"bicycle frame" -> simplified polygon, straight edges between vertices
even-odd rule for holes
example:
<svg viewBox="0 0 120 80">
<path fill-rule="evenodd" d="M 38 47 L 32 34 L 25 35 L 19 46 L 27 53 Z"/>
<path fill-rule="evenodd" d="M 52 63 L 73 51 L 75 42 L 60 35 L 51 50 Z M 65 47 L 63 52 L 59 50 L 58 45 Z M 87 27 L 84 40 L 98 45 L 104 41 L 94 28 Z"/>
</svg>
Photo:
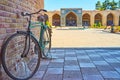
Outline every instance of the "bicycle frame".
<svg viewBox="0 0 120 80">
<path fill-rule="evenodd" d="M 22 55 L 20 56 L 22 57 L 26 57 L 30 48 L 30 36 L 33 36 L 34 37 L 33 33 L 32 33 L 30 28 L 34 28 L 34 25 L 33 27 L 31 21 L 31 17 L 33 14 L 37 14 L 42 11 L 47 12 L 46 10 L 42 9 L 37 12 L 33 13 L 24 13 L 26 14 L 22 13 L 20 14 L 23 16 L 29 16 L 29 18 L 28 25 L 26 38 L 25 43 L 25 47 Z M 40 32 L 39 41 L 37 41 L 39 45 L 39 46 L 43 51 L 44 48 L 41 42 L 42 39 L 42 35 L 45 30 L 46 29 L 44 24 L 41 22 L 37 23 L 34 24 L 39 24 L 41 28 Z M 37 40 L 36 37 L 35 39 Z M 42 53 L 41 56 L 42 58 Z M 40 45 L 40 43 L 41 43 L 41 44 Z"/>
<path fill-rule="evenodd" d="M 42 40 L 43 37 L 42 36 L 47 28 L 49 27 L 45 25 L 41 22 L 37 22 L 33 24 L 40 26 L 38 27 L 41 27 L 40 31 L 39 40 L 35 39 L 38 41 L 39 45 L 39 47 L 42 49 L 40 50 L 44 50 L 45 45 L 43 45 Z M 30 27 L 30 28 L 34 28 L 37 27 L 31 24 Z M 31 31 L 31 35 L 35 37 L 33 33 Z M 48 35 L 47 36 L 48 38 Z"/>
</svg>

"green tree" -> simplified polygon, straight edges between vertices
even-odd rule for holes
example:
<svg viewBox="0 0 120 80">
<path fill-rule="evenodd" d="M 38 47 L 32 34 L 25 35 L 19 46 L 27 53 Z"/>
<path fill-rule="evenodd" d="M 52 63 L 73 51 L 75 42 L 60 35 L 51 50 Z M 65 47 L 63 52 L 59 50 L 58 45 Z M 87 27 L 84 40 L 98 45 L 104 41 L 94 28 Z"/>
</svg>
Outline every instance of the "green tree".
<svg viewBox="0 0 120 80">
<path fill-rule="evenodd" d="M 96 10 L 101 10 L 101 2 L 99 1 L 97 1 L 96 6 Z"/>
<path fill-rule="evenodd" d="M 114 1 L 114 0 L 110 2 L 109 0 L 104 0 L 106 1 L 102 2 L 102 5 L 100 1 L 99 0 L 96 4 L 96 10 L 115 10 L 119 7 L 117 7 L 117 2 Z"/>
<path fill-rule="evenodd" d="M 117 2 L 116 2 L 113 0 L 114 1 L 110 2 L 110 7 L 111 5 L 110 10 L 115 10 L 119 7 L 117 7 Z"/>
</svg>

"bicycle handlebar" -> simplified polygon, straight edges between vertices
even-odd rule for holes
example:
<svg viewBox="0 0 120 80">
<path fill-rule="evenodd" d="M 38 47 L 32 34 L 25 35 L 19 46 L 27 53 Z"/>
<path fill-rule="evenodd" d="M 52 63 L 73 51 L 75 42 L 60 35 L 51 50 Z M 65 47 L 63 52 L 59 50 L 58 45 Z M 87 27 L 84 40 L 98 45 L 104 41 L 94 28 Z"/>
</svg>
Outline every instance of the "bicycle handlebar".
<svg viewBox="0 0 120 80">
<path fill-rule="evenodd" d="M 46 12 L 48 11 L 44 9 L 40 9 L 40 10 L 34 13 L 22 12 L 21 13 L 22 16 L 31 16 L 31 15 L 40 13 L 42 11 Z"/>
</svg>

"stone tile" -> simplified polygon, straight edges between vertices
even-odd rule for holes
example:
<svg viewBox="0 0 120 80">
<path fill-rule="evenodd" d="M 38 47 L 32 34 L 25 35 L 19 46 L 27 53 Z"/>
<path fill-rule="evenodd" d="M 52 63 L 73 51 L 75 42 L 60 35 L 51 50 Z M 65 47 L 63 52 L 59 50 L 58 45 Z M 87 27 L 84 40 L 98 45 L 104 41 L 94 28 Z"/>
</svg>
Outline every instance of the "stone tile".
<svg viewBox="0 0 120 80">
<path fill-rule="evenodd" d="M 65 60 L 77 60 L 77 58 L 75 57 L 65 57 Z"/>
<path fill-rule="evenodd" d="M 83 52 L 80 52 L 75 54 L 78 56 L 87 56 L 87 53 Z"/>
<path fill-rule="evenodd" d="M 75 52 L 74 50 L 68 50 L 64 53 L 67 54 L 71 55 L 76 53 Z"/>
<path fill-rule="evenodd" d="M 88 63 L 93 62 L 89 59 L 78 59 L 79 63 Z"/>
<path fill-rule="evenodd" d="M 31 80 L 42 80 L 38 78 L 30 78 L 32 79 L 28 79 Z M 5 78 L 5 80 L 6 80 L 6 79 Z M 8 79 L 7 78 L 7 80 L 8 80 Z"/>
<path fill-rule="evenodd" d="M 37 71 L 33 77 L 34 78 L 36 78 L 41 79 L 43 76 L 45 72 L 46 71 Z"/>
<path fill-rule="evenodd" d="M 48 71 L 47 69 L 46 74 L 63 74 L 63 68 L 48 68 Z"/>
<path fill-rule="evenodd" d="M 115 58 L 111 55 L 103 55 L 102 57 L 105 59 L 112 59 Z M 107 52 L 107 54 L 108 54 L 108 53 Z"/>
<path fill-rule="evenodd" d="M 63 80 L 82 80 L 84 79 L 76 78 L 63 78 Z"/>
<path fill-rule="evenodd" d="M 59 49 L 56 49 L 57 54 L 59 52 L 65 52 L 65 49 L 61 49 L 63 48 Z"/>
<path fill-rule="evenodd" d="M 112 52 L 111 56 L 116 57 L 120 56 L 120 54 L 116 52 L 113 54 Z"/>
<path fill-rule="evenodd" d="M 94 67 L 96 66 L 92 63 L 80 63 L 80 67 Z"/>
<path fill-rule="evenodd" d="M 95 50 L 91 49 L 90 51 L 90 49 L 86 49 L 85 51 L 90 54 L 92 54 L 96 53 Z"/>
<path fill-rule="evenodd" d="M 91 57 L 100 57 L 100 55 L 96 54 L 87 54 Z"/>
<path fill-rule="evenodd" d="M 116 59 L 120 61 L 120 57 L 116 57 Z"/>
<path fill-rule="evenodd" d="M 48 65 L 50 61 L 51 60 L 42 59 L 40 63 L 40 65 Z"/>
<path fill-rule="evenodd" d="M 65 54 L 65 57 L 76 57 L 76 54 Z"/>
<path fill-rule="evenodd" d="M 89 58 L 93 61 L 102 61 L 105 60 L 101 57 L 91 57 Z"/>
<path fill-rule="evenodd" d="M 119 61 L 116 59 L 104 59 L 109 63 L 120 63 L 120 61 Z"/>
<path fill-rule="evenodd" d="M 82 75 L 100 75 L 99 71 L 95 68 L 92 67 L 88 68 L 84 67 L 86 68 L 81 68 Z"/>
<path fill-rule="evenodd" d="M 63 66 L 63 62 L 50 62 L 48 66 L 48 67 L 55 68 L 63 68 L 64 64 Z"/>
<path fill-rule="evenodd" d="M 80 70 L 80 67 L 78 66 L 73 65 L 69 66 L 64 66 L 64 70 L 68 70 L 72 71 L 73 69 L 73 71 L 78 70 L 76 71 Z"/>
<path fill-rule="evenodd" d="M 120 74 L 115 71 L 100 71 L 100 72 L 104 78 L 119 78 L 120 80 Z"/>
<path fill-rule="evenodd" d="M 71 53 L 75 52 L 75 49 L 73 48 L 68 48 L 70 49 L 65 49 L 65 52 L 71 52 Z"/>
<path fill-rule="evenodd" d="M 52 53 L 56 53 L 56 50 L 55 49 L 51 49 L 50 52 Z"/>
<path fill-rule="evenodd" d="M 58 74 L 46 74 L 43 78 L 43 80 L 63 80 L 62 75 Z"/>
<path fill-rule="evenodd" d="M 111 66 L 115 68 L 119 68 L 120 67 L 120 63 L 110 63 Z"/>
<path fill-rule="evenodd" d="M 70 65 L 78 65 L 78 64 L 77 60 L 65 60 L 64 64 L 65 66 Z"/>
<path fill-rule="evenodd" d="M 48 66 L 49 65 L 40 65 L 39 69 L 37 69 L 43 71 L 47 70 Z"/>
<path fill-rule="evenodd" d="M 57 62 L 60 63 L 58 62 L 63 63 L 64 61 L 64 59 L 52 59 L 51 62 Z"/>
<path fill-rule="evenodd" d="M 89 56 L 77 56 L 78 59 L 90 59 Z"/>
<path fill-rule="evenodd" d="M 120 73 L 120 66 L 119 68 L 115 68 L 116 71 Z"/>
<path fill-rule="evenodd" d="M 99 71 L 114 71 L 115 70 L 112 66 L 108 65 L 98 65 L 96 66 Z"/>
<path fill-rule="evenodd" d="M 78 71 L 74 70 L 76 71 L 70 70 L 72 71 L 68 70 L 64 70 L 64 72 L 63 77 L 64 75 L 63 79 L 69 78 L 73 78 L 82 79 L 82 76 L 79 70 Z"/>
<path fill-rule="evenodd" d="M 110 65 L 105 61 L 94 61 L 92 62 L 96 65 Z"/>
<path fill-rule="evenodd" d="M 101 56 L 106 57 L 110 56 L 112 54 L 108 54 L 108 52 L 102 52 L 104 53 L 99 53 Z"/>
<path fill-rule="evenodd" d="M 104 80 L 120 80 L 119 78 L 104 78 Z"/>
<path fill-rule="evenodd" d="M 83 75 L 83 79 L 86 80 L 104 80 L 104 78 L 100 75 Z"/>
<path fill-rule="evenodd" d="M 76 54 L 86 54 L 85 50 L 80 49 L 82 50 L 77 49 L 79 50 L 75 50 Z"/>
</svg>

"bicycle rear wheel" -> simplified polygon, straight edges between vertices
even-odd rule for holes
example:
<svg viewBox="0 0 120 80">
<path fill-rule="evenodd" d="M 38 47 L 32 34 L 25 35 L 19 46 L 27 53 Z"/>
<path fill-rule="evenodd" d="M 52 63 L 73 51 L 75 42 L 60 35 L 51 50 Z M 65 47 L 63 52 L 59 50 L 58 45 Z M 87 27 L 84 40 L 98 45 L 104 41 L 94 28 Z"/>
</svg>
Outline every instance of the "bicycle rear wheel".
<svg viewBox="0 0 120 80">
<path fill-rule="evenodd" d="M 8 76 L 15 80 L 27 80 L 33 76 L 35 74 L 39 67 L 41 54 L 40 48 L 37 41 L 36 40 L 33 36 L 30 36 L 30 48 L 26 57 L 21 57 L 21 55 L 22 55 L 25 48 L 25 44 L 26 38 L 25 38 L 27 34 L 28 33 L 22 32 L 20 33 L 16 33 L 9 37 L 4 43 L 2 47 L 2 52 L 1 50 L 2 56 L 2 64 L 4 69 Z M 38 52 L 37 55 L 34 50 L 35 50 L 34 47 L 36 47 Z"/>
<path fill-rule="evenodd" d="M 51 34 L 48 28 L 46 28 L 46 29 L 42 35 L 42 53 L 44 57 L 48 57 L 50 52 L 51 46 L 51 35 L 50 37 Z"/>
</svg>

